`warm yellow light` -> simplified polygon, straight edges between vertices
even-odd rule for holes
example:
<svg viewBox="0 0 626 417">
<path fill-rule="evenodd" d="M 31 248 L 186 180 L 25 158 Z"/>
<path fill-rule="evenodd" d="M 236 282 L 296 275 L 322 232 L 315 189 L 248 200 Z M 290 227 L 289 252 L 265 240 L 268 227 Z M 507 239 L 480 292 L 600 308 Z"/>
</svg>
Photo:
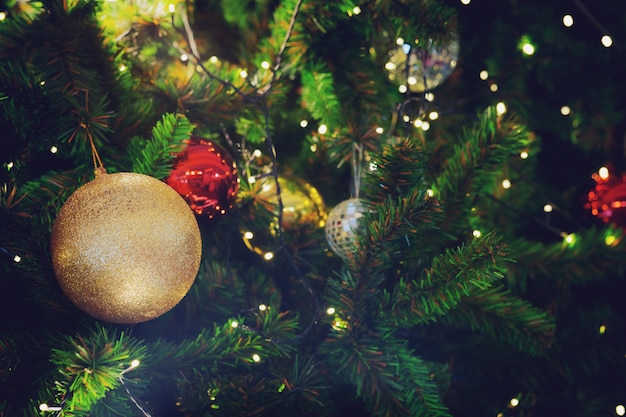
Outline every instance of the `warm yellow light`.
<svg viewBox="0 0 626 417">
<path fill-rule="evenodd" d="M 398 87 L 398 91 L 401 93 L 405 93 L 409 90 L 408 89 L 406 85 L 401 85 Z"/>
<path fill-rule="evenodd" d="M 431 102 L 433 101 L 435 97 L 433 93 L 431 92 L 427 92 L 429 93 L 425 93 L 424 97 L 427 101 Z"/>
<path fill-rule="evenodd" d="M 247 78 L 248 74 L 246 70 L 241 70 L 240 75 L 243 78 Z"/>
<path fill-rule="evenodd" d="M 322 134 L 326 134 L 328 132 L 328 128 L 325 124 L 321 124 L 318 128 L 318 133 Z"/>
<path fill-rule="evenodd" d="M 512 185 L 511 181 L 508 179 L 504 179 L 501 184 L 504 189 L 510 189 Z"/>
<path fill-rule="evenodd" d="M 54 154 L 56 154 L 58 152 L 58 148 L 54 145 L 53 144 L 50 148 L 50 152 Z"/>
<path fill-rule="evenodd" d="M 331 315 L 335 314 L 336 310 L 334 307 L 329 307 L 326 311 L 327 314 L 330 315 Z"/>
<path fill-rule="evenodd" d="M 506 113 L 507 112 L 507 108 L 505 104 L 506 103 L 500 102 L 496 104 L 496 111 L 498 115 L 502 115 Z"/>
<path fill-rule="evenodd" d="M 176 8 L 175 4 L 170 3 L 168 6 L 168 10 L 170 13 L 174 13 L 175 11 L 175 6 Z"/>
<path fill-rule="evenodd" d="M 471 1 L 472 0 L 460 0 L 461 4 L 465 5 L 469 5 Z"/>
<path fill-rule="evenodd" d="M 524 151 L 523 150 L 520 154 L 520 158 L 523 159 L 527 159 L 529 156 L 528 152 Z"/>
<path fill-rule="evenodd" d="M 433 111 L 429 113 L 429 117 L 431 120 L 435 120 L 438 119 L 439 115 L 438 112 L 434 111 Z"/>
<path fill-rule="evenodd" d="M 423 121 L 422 126 L 421 124 L 421 129 L 425 131 L 428 131 L 430 128 L 430 123 L 427 121 Z"/>
<path fill-rule="evenodd" d="M 255 362 L 259 362 L 261 361 L 261 357 L 257 354 L 253 354 L 252 357 L 253 361 Z"/>
<path fill-rule="evenodd" d="M 474 229 L 472 233 L 475 238 L 478 238 L 482 236 L 482 235 L 481 231 L 476 229 L 475 231 Z"/>
<path fill-rule="evenodd" d="M 10 163 L 9 161 L 6 165 L 8 171 L 9 170 L 13 168 L 14 164 L 11 160 Z"/>
<path fill-rule="evenodd" d="M 613 246 L 617 243 L 617 239 L 616 237 L 612 235 L 609 235 L 605 237 L 605 244 L 608 246 Z"/>
<path fill-rule="evenodd" d="M 239 323 L 236 321 L 232 321 L 231 323 L 231 327 L 233 328 L 237 328 L 239 327 Z"/>
<path fill-rule="evenodd" d="M 423 122 L 421 119 L 416 119 L 413 124 L 414 124 L 415 127 L 418 128 L 422 126 Z"/>
<path fill-rule="evenodd" d="M 263 255 L 263 257 L 264 259 L 270 261 L 268 260 L 272 260 L 274 258 L 274 254 L 272 252 L 268 252 Z"/>
<path fill-rule="evenodd" d="M 573 17 L 571 15 L 567 14 L 568 15 L 564 15 L 562 21 L 565 27 L 570 27 L 573 25 L 574 21 Z"/>
<path fill-rule="evenodd" d="M 137 359 L 136 359 L 132 361 L 130 366 L 132 367 L 130 368 L 135 368 L 139 366 L 140 365 L 140 361 Z"/>
<path fill-rule="evenodd" d="M 404 45 L 405 42 L 403 38 L 399 37 L 396 40 L 396 44 L 399 45 Z"/>
<path fill-rule="evenodd" d="M 487 80 L 488 78 L 488 71 L 486 70 L 482 70 L 481 72 L 480 70 L 479 76 L 481 80 Z"/>
<path fill-rule="evenodd" d="M 416 85 L 417 83 L 417 78 L 413 76 L 409 76 L 407 79 L 407 83 L 410 85 Z"/>
<path fill-rule="evenodd" d="M 268 306 L 264 304 L 260 304 L 258 307 L 260 311 L 266 311 L 268 307 L 266 307 Z"/>
<path fill-rule="evenodd" d="M 353 14 L 356 15 L 360 14 L 362 10 L 361 9 L 359 6 L 355 6 L 352 10 Z"/>
<path fill-rule="evenodd" d="M 377 134 L 382 134 L 384 133 L 384 129 L 381 127 L 377 127 L 375 130 Z"/>
<path fill-rule="evenodd" d="M 571 109 L 570 107 L 565 105 L 566 106 L 562 106 L 560 110 L 561 114 L 565 116 L 569 115 L 571 113 Z"/>
<path fill-rule="evenodd" d="M 544 212 L 549 213 L 553 211 L 553 206 L 550 204 L 545 204 L 543 208 Z"/>
<path fill-rule="evenodd" d="M 511 407 L 516 407 L 518 406 L 520 402 L 518 398 L 511 398 L 511 401 L 510 399 L 509 403 Z"/>
<path fill-rule="evenodd" d="M 599 175 L 601 179 L 605 180 L 609 178 L 609 171 L 607 167 L 601 167 L 598 171 L 598 175 Z"/>
<path fill-rule="evenodd" d="M 624 416 L 626 413 L 626 408 L 624 405 L 620 404 L 619 404 L 615 407 L 615 411 L 616 415 L 620 416 Z"/>
<path fill-rule="evenodd" d="M 613 43 L 611 36 L 607 35 L 603 35 L 605 36 L 602 36 L 601 41 L 602 45 L 608 48 L 609 47 L 611 47 Z"/>
<path fill-rule="evenodd" d="M 300 124 L 300 127 L 304 128 L 308 126 L 309 121 L 304 119 L 302 120 L 301 120 L 299 124 Z"/>
<path fill-rule="evenodd" d="M 128 67 L 124 64 L 120 64 L 118 68 L 120 72 L 124 72 L 127 68 Z"/>
<path fill-rule="evenodd" d="M 185 62 L 189 60 L 189 56 L 186 54 L 181 54 L 180 59 L 181 61 Z"/>
<path fill-rule="evenodd" d="M 264 60 L 261 64 L 261 67 L 264 69 L 269 69 L 270 67 L 270 66 L 269 62 L 265 61 Z"/>
<path fill-rule="evenodd" d="M 13 257 L 13 261 L 17 263 L 21 262 L 21 257 L 19 255 L 16 255 Z"/>
<path fill-rule="evenodd" d="M 311 152 L 315 153 L 316 152 L 318 148 L 317 144 L 311 144 L 309 148 Z"/>
<path fill-rule="evenodd" d="M 522 52 L 527 55 L 533 55 L 535 52 L 535 48 L 532 44 L 528 43 L 524 43 L 522 47 Z"/>
<path fill-rule="evenodd" d="M 601 325 L 599 328 L 599 332 L 600 334 L 604 334 L 606 331 L 606 327 L 605 325 Z"/>
<path fill-rule="evenodd" d="M 428 197 L 433 197 L 434 195 L 434 191 L 432 189 L 428 189 L 427 188 L 426 193 Z"/>
<path fill-rule="evenodd" d="M 4 21 L 7 17 L 7 13 L 3 11 L 1 12 L 0 13 L 0 21 Z"/>
<path fill-rule="evenodd" d="M 493 83 L 489 86 L 490 91 L 495 93 L 496 92 L 497 92 L 499 87 L 498 86 L 497 84 Z"/>
<path fill-rule="evenodd" d="M 575 234 L 569 234 L 563 233 L 562 235 L 564 239 L 565 243 L 566 243 L 569 245 L 575 244 L 576 238 Z"/>
</svg>

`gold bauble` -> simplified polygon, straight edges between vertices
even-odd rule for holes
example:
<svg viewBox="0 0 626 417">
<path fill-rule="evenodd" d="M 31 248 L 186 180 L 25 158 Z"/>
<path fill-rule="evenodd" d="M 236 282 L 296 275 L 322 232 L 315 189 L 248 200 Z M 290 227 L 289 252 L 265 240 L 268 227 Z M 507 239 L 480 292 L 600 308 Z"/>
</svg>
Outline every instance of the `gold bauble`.
<svg viewBox="0 0 626 417">
<path fill-rule="evenodd" d="M 201 254 L 201 236 L 195 217 L 184 199 L 167 184 L 147 175 L 126 172 L 112 174 L 98 173 L 95 179 L 82 186 L 70 196 L 61 209 L 54 223 L 51 238 L 52 261 L 55 274 L 63 291 L 74 304 L 96 318 L 115 323 L 139 323 L 155 318 L 172 309 L 186 294 L 193 283 L 199 269 Z"/>
<path fill-rule="evenodd" d="M 319 192 L 311 185 L 301 180 L 279 176 L 278 178 L 283 206 L 282 219 L 282 225 L 284 232 L 288 235 L 296 235 L 324 227 L 327 216 L 326 206 Z M 241 229 L 244 242 L 249 249 L 261 255 L 265 256 L 276 248 L 276 221 L 271 221 L 268 226 L 261 228 L 245 225 Z M 267 179 L 259 184 L 254 196 L 255 201 L 276 215 L 278 206 L 278 201 L 276 193 L 276 183 L 274 177 Z"/>
</svg>

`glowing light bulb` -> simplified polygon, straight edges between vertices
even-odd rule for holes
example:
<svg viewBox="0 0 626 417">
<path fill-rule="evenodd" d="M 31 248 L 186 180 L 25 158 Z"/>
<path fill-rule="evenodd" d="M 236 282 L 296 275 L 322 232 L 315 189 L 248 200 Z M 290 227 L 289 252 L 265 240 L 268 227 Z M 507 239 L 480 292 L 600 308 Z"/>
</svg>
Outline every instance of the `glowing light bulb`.
<svg viewBox="0 0 626 417">
<path fill-rule="evenodd" d="M 609 171 L 607 167 L 601 167 L 598 171 L 598 175 L 599 175 L 601 179 L 605 180 L 609 178 Z"/>
<path fill-rule="evenodd" d="M 356 15 L 360 14 L 362 10 L 361 9 L 359 6 L 355 6 L 352 10 L 353 14 Z"/>
<path fill-rule="evenodd" d="M 378 127 L 375 129 L 376 133 L 381 134 L 385 133 L 384 132 L 384 129 L 382 127 Z"/>
<path fill-rule="evenodd" d="M 524 54 L 529 56 L 534 54 L 535 52 L 535 47 L 530 43 L 527 42 L 522 45 L 522 51 Z"/>
<path fill-rule="evenodd" d="M 500 102 L 496 104 L 496 111 L 498 115 L 502 115 L 506 113 L 507 112 L 507 108 L 505 104 L 506 103 Z"/>
<path fill-rule="evenodd" d="M 171 3 L 168 6 L 168 10 L 170 13 L 174 13 L 175 11 L 175 5 Z"/>
<path fill-rule="evenodd" d="M 216 56 L 212 56 L 209 58 L 209 62 L 213 64 L 217 63 L 218 61 L 219 63 L 219 58 Z"/>
<path fill-rule="evenodd" d="M 248 72 L 245 70 L 241 70 L 240 72 L 240 76 L 243 78 L 247 78 L 248 76 Z"/>
<path fill-rule="evenodd" d="M 565 105 L 566 106 L 562 106 L 560 110 L 561 114 L 565 116 L 569 115 L 571 113 L 571 109 L 570 107 Z"/>
<path fill-rule="evenodd" d="M 438 119 L 439 115 L 438 112 L 434 111 L 433 111 L 429 113 L 429 119 L 434 120 Z"/>
<path fill-rule="evenodd" d="M 606 326 L 603 324 L 602 326 L 601 324 L 598 330 L 600 334 L 605 334 L 606 330 Z"/>
<path fill-rule="evenodd" d="M 307 127 L 309 123 L 308 120 L 307 120 L 304 119 L 300 121 L 299 125 L 303 128 Z"/>
<path fill-rule="evenodd" d="M 263 255 L 263 258 L 268 261 L 273 259 L 274 258 L 274 254 L 272 252 L 268 252 Z"/>
<path fill-rule="evenodd" d="M 575 243 L 576 239 L 575 234 L 570 234 L 562 233 L 565 243 L 566 243 L 571 246 L 572 245 Z"/>
<path fill-rule="evenodd" d="M 501 184 L 504 189 L 510 189 L 512 185 L 511 181 L 508 179 L 504 179 Z"/>
<path fill-rule="evenodd" d="M 264 60 L 261 64 L 261 67 L 264 69 L 269 69 L 270 67 L 270 66 L 269 62 L 265 61 Z"/>
<path fill-rule="evenodd" d="M 475 231 L 474 229 L 472 233 L 475 238 L 478 238 L 482 236 L 482 235 L 481 231 L 476 229 Z"/>
<path fill-rule="evenodd" d="M 248 239 L 249 240 L 253 238 L 254 236 L 253 232 L 248 231 L 244 233 L 244 238 Z"/>
<path fill-rule="evenodd" d="M 429 93 L 425 93 L 424 97 L 427 101 L 431 102 L 433 101 L 435 97 L 433 93 L 431 92 L 427 92 Z"/>
<path fill-rule="evenodd" d="M 465 5 L 469 5 L 471 2 L 471 0 L 460 0 L 461 4 Z"/>
<path fill-rule="evenodd" d="M 401 85 L 398 87 L 398 91 L 401 93 L 406 93 L 408 91 L 408 87 L 405 85 Z"/>
<path fill-rule="evenodd" d="M 434 195 L 434 191 L 432 189 L 428 189 L 427 188 L 426 193 L 428 197 L 433 197 Z"/>
<path fill-rule="evenodd" d="M 490 91 L 495 93 L 496 92 L 497 92 L 499 88 L 497 84 L 494 83 L 489 86 Z"/>
<path fill-rule="evenodd" d="M 50 147 L 50 152 L 54 154 L 56 154 L 58 152 L 58 148 L 57 147 L 53 145 L 53 146 Z"/>
<path fill-rule="evenodd" d="M 421 129 L 425 131 L 428 131 L 430 128 L 430 123 L 427 121 L 423 121 L 422 126 L 421 124 Z"/>
<path fill-rule="evenodd" d="M 266 307 L 268 306 L 264 304 L 260 304 L 258 307 L 260 311 L 266 311 L 268 307 Z"/>
<path fill-rule="evenodd" d="M 527 159 L 529 156 L 528 152 L 524 151 L 523 150 L 520 154 L 520 158 L 523 159 Z"/>
<path fill-rule="evenodd" d="M 237 328 L 239 327 L 239 323 L 236 321 L 232 321 L 231 323 L 231 327 L 233 328 Z"/>
<path fill-rule="evenodd" d="M 3 11 L 1 12 L 0 13 L 0 21 L 2 21 L 6 20 L 7 16 L 7 13 Z"/>
<path fill-rule="evenodd" d="M 612 38 L 608 35 L 604 35 L 603 37 L 602 35 L 601 41 L 602 45 L 606 47 L 607 48 L 612 46 L 613 42 Z"/>
<path fill-rule="evenodd" d="M 126 71 L 127 67 L 125 64 L 120 64 L 118 68 L 119 71 L 122 72 Z"/>
<path fill-rule="evenodd" d="M 185 62 L 189 60 L 189 56 L 186 54 L 181 54 L 180 59 L 181 61 Z"/>
<path fill-rule="evenodd" d="M 323 124 L 321 124 L 318 128 L 318 133 L 322 134 L 326 134 L 328 132 L 328 128 L 327 125 Z"/>
<path fill-rule="evenodd" d="M 543 211 L 547 213 L 549 213 L 553 211 L 553 206 L 550 204 L 545 204 L 543 208 Z"/>
<path fill-rule="evenodd" d="M 259 362 L 261 361 L 261 357 L 257 354 L 253 354 L 252 356 L 252 360 L 255 362 Z"/>
<path fill-rule="evenodd" d="M 510 399 L 509 403 L 511 407 L 516 407 L 518 406 L 520 402 L 518 398 L 511 398 L 511 401 Z"/>
<path fill-rule="evenodd" d="M 624 416 L 626 413 L 626 408 L 624 405 L 620 404 L 619 404 L 615 407 L 615 411 L 616 415 L 620 416 Z"/>
<path fill-rule="evenodd" d="M 19 255 L 16 255 L 13 257 L 13 261 L 17 263 L 21 262 L 21 257 Z"/>
<path fill-rule="evenodd" d="M 613 246 L 617 244 L 617 239 L 616 237 L 612 235 L 609 235 L 605 237 L 605 244 L 608 246 Z"/>
<path fill-rule="evenodd" d="M 396 44 L 399 45 L 404 45 L 405 42 L 403 38 L 399 37 L 396 40 Z"/>
<path fill-rule="evenodd" d="M 132 361 L 130 366 L 132 367 L 130 368 L 135 368 L 139 366 L 140 365 L 140 361 L 137 359 L 136 359 Z"/>
<path fill-rule="evenodd" d="M 311 144 L 309 148 L 311 152 L 315 153 L 316 152 L 318 147 L 317 148 L 317 144 Z"/>
<path fill-rule="evenodd" d="M 13 168 L 14 164 L 11 160 L 10 162 L 6 163 L 6 167 L 8 171 L 9 170 Z"/>
<path fill-rule="evenodd" d="M 573 25 L 574 21 L 573 17 L 571 15 L 567 14 L 568 15 L 564 15 L 562 21 L 564 26 L 566 27 L 570 27 Z"/>
<path fill-rule="evenodd" d="M 329 307 L 326 311 L 327 314 L 330 315 L 331 315 L 335 314 L 336 310 L 334 307 Z"/>
<path fill-rule="evenodd" d="M 480 70 L 479 76 L 481 80 L 487 80 L 489 75 L 487 70 L 482 70 L 481 72 Z"/>
<path fill-rule="evenodd" d="M 415 127 L 418 128 L 422 126 L 423 122 L 421 119 L 416 119 L 413 124 L 414 124 Z"/>
</svg>

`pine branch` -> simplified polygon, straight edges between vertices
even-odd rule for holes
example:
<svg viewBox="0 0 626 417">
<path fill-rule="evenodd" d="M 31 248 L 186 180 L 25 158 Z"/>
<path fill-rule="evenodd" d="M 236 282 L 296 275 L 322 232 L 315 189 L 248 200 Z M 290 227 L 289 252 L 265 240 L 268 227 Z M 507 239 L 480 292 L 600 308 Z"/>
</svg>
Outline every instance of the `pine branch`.
<svg viewBox="0 0 626 417">
<path fill-rule="evenodd" d="M 475 331 L 483 332 L 495 339 L 516 345 L 520 350 L 527 351 L 536 355 L 540 353 L 552 343 L 555 333 L 555 320 L 545 311 L 533 306 L 528 302 L 517 297 L 502 286 L 498 285 L 491 288 L 479 291 L 475 291 L 454 309 L 441 319 L 450 325 L 456 325 L 463 324 Z"/>
<path fill-rule="evenodd" d="M 186 142 L 190 137 L 194 128 L 189 121 L 184 115 L 178 114 L 165 114 L 159 122 L 153 127 L 151 140 L 146 142 L 139 138 L 133 138 L 130 143 L 127 152 L 132 162 L 132 171 L 138 173 L 152 176 L 158 179 L 162 179 L 166 177 L 170 174 L 175 157 L 183 150 Z"/>
<path fill-rule="evenodd" d="M 403 279 L 396 285 L 391 293 L 385 293 L 382 310 L 396 324 L 400 326 L 406 326 L 433 321 L 438 319 L 464 303 L 465 299 L 476 291 L 484 291 L 491 287 L 495 282 L 503 278 L 505 270 L 503 263 L 510 260 L 505 257 L 502 244 L 499 239 L 494 233 L 489 233 L 456 249 L 449 249 L 434 258 L 430 267 L 425 270 L 423 274 L 407 280 Z"/>
</svg>

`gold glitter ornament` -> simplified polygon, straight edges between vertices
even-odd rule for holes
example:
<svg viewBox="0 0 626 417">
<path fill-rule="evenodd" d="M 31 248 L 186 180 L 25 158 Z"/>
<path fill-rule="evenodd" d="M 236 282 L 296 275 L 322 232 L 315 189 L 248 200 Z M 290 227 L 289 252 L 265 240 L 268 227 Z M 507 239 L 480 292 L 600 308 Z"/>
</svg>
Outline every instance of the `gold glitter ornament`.
<svg viewBox="0 0 626 417">
<path fill-rule="evenodd" d="M 172 309 L 186 294 L 193 283 L 199 269 L 201 254 L 201 236 L 194 214 L 181 196 L 167 184 L 147 175 L 125 172 L 111 174 L 97 173 L 95 179 L 82 186 L 70 196 L 61 209 L 54 223 L 51 238 L 52 261 L 55 274 L 63 291 L 74 304 L 96 318 L 115 323 L 138 323 L 153 319 Z"/>
</svg>

